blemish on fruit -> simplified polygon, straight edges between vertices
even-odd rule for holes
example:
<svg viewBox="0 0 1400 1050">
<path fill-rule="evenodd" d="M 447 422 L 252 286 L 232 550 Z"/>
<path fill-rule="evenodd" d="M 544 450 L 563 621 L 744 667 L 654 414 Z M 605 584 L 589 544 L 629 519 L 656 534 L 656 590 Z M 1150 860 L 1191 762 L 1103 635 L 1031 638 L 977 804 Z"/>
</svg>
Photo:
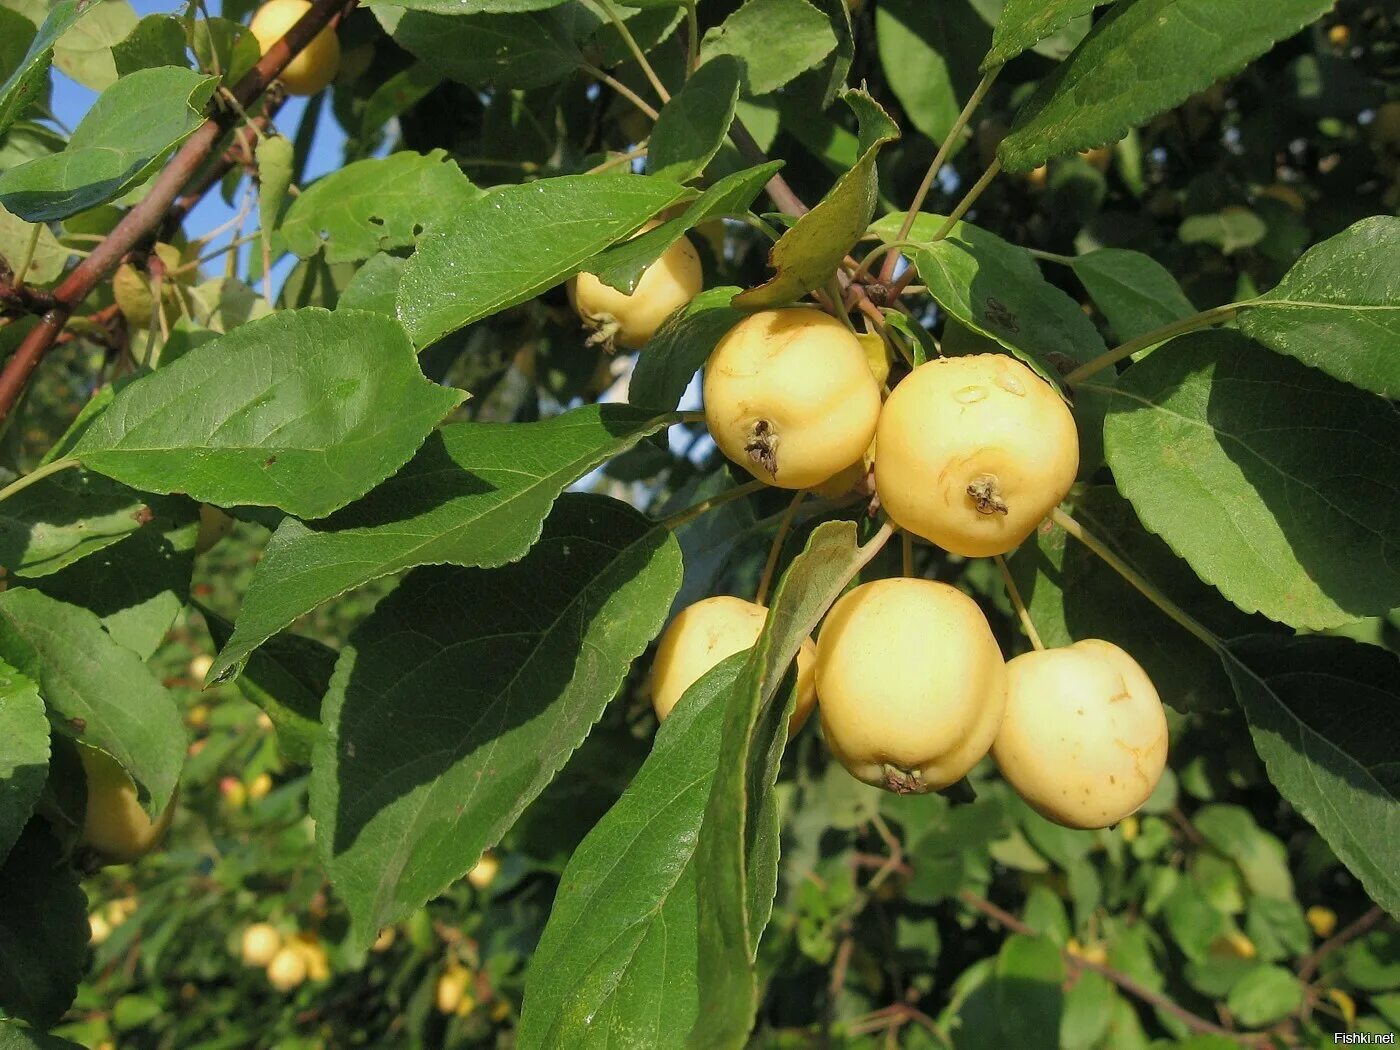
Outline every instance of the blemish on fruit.
<svg viewBox="0 0 1400 1050">
<path fill-rule="evenodd" d="M 960 389 L 954 393 L 954 399 L 963 404 L 972 404 L 984 400 L 988 395 L 987 389 L 979 385 L 971 385 Z"/>
</svg>

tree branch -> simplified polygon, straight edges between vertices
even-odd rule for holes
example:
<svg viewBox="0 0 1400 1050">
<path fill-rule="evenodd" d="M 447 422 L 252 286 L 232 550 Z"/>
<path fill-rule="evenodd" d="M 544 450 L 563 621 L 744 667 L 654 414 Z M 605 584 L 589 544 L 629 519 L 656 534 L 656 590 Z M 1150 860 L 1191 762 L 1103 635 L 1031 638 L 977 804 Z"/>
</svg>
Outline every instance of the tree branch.
<svg viewBox="0 0 1400 1050">
<path fill-rule="evenodd" d="M 194 178 L 220 140 L 238 118 L 237 110 L 219 105 L 213 101 L 208 118 L 183 145 L 159 175 L 145 198 L 132 208 L 86 259 L 67 275 L 52 293 L 55 301 L 9 359 L 0 375 L 0 423 L 7 418 L 41 360 L 56 342 L 72 312 L 142 239 L 155 231 L 183 188 Z M 246 107 L 260 97 L 288 64 L 323 28 L 336 25 L 353 7 L 357 0 L 315 0 L 312 7 L 270 48 L 253 69 L 240 80 L 233 93 L 240 107 Z"/>
</svg>

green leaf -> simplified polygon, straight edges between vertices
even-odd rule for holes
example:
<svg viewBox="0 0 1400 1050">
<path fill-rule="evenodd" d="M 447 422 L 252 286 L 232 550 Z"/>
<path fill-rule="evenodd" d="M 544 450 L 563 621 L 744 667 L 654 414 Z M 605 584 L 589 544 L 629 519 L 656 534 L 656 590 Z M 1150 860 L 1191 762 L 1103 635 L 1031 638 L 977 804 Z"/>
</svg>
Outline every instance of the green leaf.
<svg viewBox="0 0 1400 1050">
<path fill-rule="evenodd" d="M 1107 320 L 1118 340 L 1126 342 L 1197 312 L 1170 271 L 1146 254 L 1122 249 L 1105 248 L 1074 257 L 1073 271 Z"/>
<path fill-rule="evenodd" d="M 62 245 L 47 226 L 41 226 L 34 247 L 26 279 L 30 283 L 42 285 L 51 283 L 61 275 L 67 263 L 72 257 L 72 252 Z M 23 220 L 0 207 L 0 259 L 4 259 L 13 271 L 27 250 L 34 231 L 34 225 Z"/>
<path fill-rule="evenodd" d="M 840 95 L 855 112 L 860 123 L 862 154 L 854 167 L 845 173 L 821 202 L 804 215 L 781 236 L 770 252 L 770 264 L 778 273 L 768 281 L 735 297 L 734 305 L 747 311 L 788 304 L 830 279 L 840 263 L 869 225 L 878 199 L 877 156 L 884 145 L 898 138 L 898 128 L 875 100 L 863 91 L 847 90 Z"/>
<path fill-rule="evenodd" d="M 1226 1004 L 1236 1021 L 1247 1028 L 1264 1027 L 1291 1015 L 1301 1006 L 1303 999 L 1303 986 L 1297 976 L 1280 966 L 1263 966 L 1250 971 L 1230 991 Z"/>
<path fill-rule="evenodd" d="M 258 62 L 261 56 L 261 50 L 257 40 L 245 25 L 225 18 L 211 17 L 197 20 L 193 27 L 191 48 L 201 68 L 222 70 L 224 85 L 231 87 Z"/>
<path fill-rule="evenodd" d="M 379 314 L 396 320 L 396 302 L 400 280 L 406 260 L 388 253 L 380 253 L 371 257 L 359 268 L 341 293 L 336 306 L 337 310 L 361 310 Z"/>
<path fill-rule="evenodd" d="M 0 960 L 0 1010 L 44 1028 L 57 1023 L 72 1003 L 83 969 L 90 934 L 84 895 L 75 870 L 67 864 L 45 821 L 32 820 L 0 869 Z M 0 1025 L 0 1042 L 7 1038 L 8 1025 Z"/>
<path fill-rule="evenodd" d="M 0 1050 L 85 1050 L 84 1045 L 35 1029 L 21 1027 L 12 1022 L 0 1020 Z"/>
<path fill-rule="evenodd" d="M 86 6 L 90 13 L 61 34 L 54 47 L 53 63 L 64 73 L 87 88 L 101 92 L 118 80 L 118 73 L 112 52 L 113 48 L 130 35 L 139 22 L 132 5 L 124 0 L 104 0 Z"/>
<path fill-rule="evenodd" d="M 1204 579 L 1241 608 L 1293 626 L 1321 629 L 1400 606 L 1400 503 L 1383 495 L 1400 475 L 1400 419 L 1388 403 L 1260 348 L 1234 331 L 1199 332 L 1174 341 L 1130 368 L 1107 393 L 1111 407 L 1104 427 L 1108 458 L 1120 490 L 1132 502 L 1145 527 L 1162 537 Z"/>
<path fill-rule="evenodd" d="M 616 693 L 629 666 L 661 627 L 681 579 L 680 552 L 672 535 L 616 500 L 575 494 L 559 500 L 540 540 L 522 561 L 498 569 L 419 569 L 356 630 L 341 656 L 322 712 L 327 731 L 314 753 L 311 800 L 320 852 L 352 916 L 352 943 L 365 947 L 384 925 L 403 918 L 466 873 L 550 781 Z"/>
<path fill-rule="evenodd" d="M 719 216 L 745 212 L 769 180 L 782 166 L 782 162 L 770 162 L 764 165 L 733 173 L 715 182 L 680 215 L 661 224 L 655 228 L 605 250 L 581 268 L 628 295 L 633 293 L 644 272 L 689 229 Z"/>
<path fill-rule="evenodd" d="M 1309 250 L 1293 266 L 1276 287 L 1240 313 L 1240 330 L 1266 346 L 1329 373 L 1333 377 L 1393 399 L 1400 398 L 1400 356 L 1396 350 L 1400 327 L 1400 217 L 1376 216 L 1363 220 Z"/>
<path fill-rule="evenodd" d="M 536 11 L 559 6 L 567 0 L 367 0 L 368 5 L 385 4 L 413 11 L 425 11 L 444 15 L 463 16 L 482 14 L 505 14 Z"/>
<path fill-rule="evenodd" d="M 48 774 L 49 758 L 49 729 L 43 702 L 33 681 L 0 659 L 0 864 L 4 861 L 20 835 L 43 789 Z"/>
<path fill-rule="evenodd" d="M 1018 113 L 1011 131 L 997 151 L 1008 171 L 1027 171 L 1058 155 L 1105 145 L 1122 137 L 1128 130 L 1169 109 L 1268 50 L 1275 41 L 1290 35 L 1331 8 L 1333 0 L 1279 0 L 1264 7 L 1251 0 L 1121 0 L 1097 23 L 1077 49 L 1043 81 Z"/>
<path fill-rule="evenodd" d="M 646 352 L 639 355 L 629 387 L 629 398 L 633 403 L 667 411 L 675 409 L 695 374 L 708 358 L 718 341 L 746 315 L 728 305 L 740 289 L 731 285 L 704 290 L 682 309 L 668 318 L 647 345 Z"/>
<path fill-rule="evenodd" d="M 366 259 L 381 251 L 413 246 L 422 229 L 451 217 L 480 194 L 445 151 L 435 150 L 425 155 L 403 150 L 381 158 L 358 161 L 318 179 L 294 200 L 279 230 L 287 248 L 305 259 L 324 249 L 327 263 Z"/>
<path fill-rule="evenodd" d="M 1223 658 L 1269 778 L 1285 799 L 1319 831 L 1338 858 L 1355 874 L 1371 897 L 1393 915 L 1400 914 L 1400 780 L 1396 770 L 1390 740 L 1377 728 L 1392 724 L 1400 707 L 1400 662 L 1388 651 L 1335 637 L 1253 637 L 1233 643 Z"/>
<path fill-rule="evenodd" d="M 726 757 L 713 780 L 696 849 L 698 868 L 699 963 L 697 972 L 700 1006 L 687 1046 L 716 1048 L 741 1045 L 753 1023 L 757 1004 L 754 959 L 777 889 L 779 826 L 774 783 L 785 740 L 792 695 L 774 703 L 800 647 L 870 553 L 856 546 L 855 526 L 849 522 L 827 522 L 813 531 L 803 552 L 791 563 L 775 593 L 762 634 L 752 649 L 737 682 L 725 701 L 719 753 Z"/>
<path fill-rule="evenodd" d="M 1229 206 L 1217 212 L 1190 216 L 1183 221 L 1179 229 L 1180 240 L 1187 244 L 1203 243 L 1213 245 L 1226 255 L 1257 245 L 1267 234 L 1268 228 L 1262 219 L 1251 210 L 1242 206 Z"/>
<path fill-rule="evenodd" d="M 634 175 L 582 175 L 545 179 L 523 185 L 502 187 L 479 197 L 427 232 L 403 272 L 398 299 L 398 316 L 418 346 L 425 346 L 451 332 L 532 297 L 570 277 L 601 250 L 627 237 L 656 213 L 679 200 L 687 191 L 673 182 Z"/>
<path fill-rule="evenodd" d="M 0 7 L 0 79 L 0 137 L 19 116 L 21 116 L 41 90 L 49 56 L 38 57 L 34 47 L 37 26 L 22 14 L 5 7 Z M 26 74 L 35 82 L 25 88 Z M 0 159 L 0 166 L 10 166 Z"/>
<path fill-rule="evenodd" d="M 294 160 L 294 144 L 283 135 L 265 135 L 257 143 L 255 153 L 257 172 L 259 221 L 262 240 L 270 246 L 273 232 L 278 229 L 283 206 L 293 178 Z M 316 189 L 314 183 L 297 201 Z"/>
<path fill-rule="evenodd" d="M 122 78 L 105 91 L 80 122 L 63 152 L 35 159 L 0 173 L 0 204 L 13 213 L 31 222 L 58 220 L 112 200 L 138 184 L 156 168 L 170 152 L 204 123 L 203 109 L 218 81 L 187 69 L 167 66 L 140 70 Z"/>
<path fill-rule="evenodd" d="M 1047 646 L 1058 647 L 1091 637 L 1113 642 L 1132 654 L 1157 685 L 1163 702 L 1179 710 L 1224 710 L 1234 706 L 1233 689 L 1215 654 L 1136 591 L 1098 557 L 1056 525 L 1046 525 L 1008 559 L 1037 631 Z M 1160 539 L 1144 530 L 1129 504 L 1110 486 L 1095 486 L 1075 495 L 1073 517 L 1176 604 L 1223 638 L 1266 630 L 1268 622 L 1250 619 L 1197 578 L 1193 571 Z"/>
<path fill-rule="evenodd" d="M 775 90 L 816 65 L 836 48 L 837 37 L 829 19 L 805 0 L 748 0 L 720 25 L 708 31 L 702 41 L 700 53 L 702 63 L 723 55 L 733 56 L 743 66 L 743 91 L 749 95 L 763 95 Z"/>
<path fill-rule="evenodd" d="M 422 564 L 492 567 L 522 558 L 534 543 L 554 502 L 568 485 L 669 422 L 647 411 L 611 404 L 585 406 L 549 420 L 525 424 L 462 422 L 437 431 L 403 470 L 364 498 L 322 522 L 310 525 L 286 518 L 266 548 L 248 591 L 233 636 L 210 671 L 213 679 L 225 679 L 258 646 L 300 616 L 353 587 Z"/>
<path fill-rule="evenodd" d="M 996 23 L 990 48 L 982 62 L 981 69 L 986 72 L 1009 61 L 1065 28 L 1074 20 L 1090 15 L 1094 9 L 1113 0 L 1007 0 Z"/>
<path fill-rule="evenodd" d="M 144 790 L 143 806 L 154 816 L 162 811 L 173 793 L 185 754 L 186 733 L 173 700 L 137 655 L 114 642 L 92 612 L 60 602 L 29 588 L 12 588 L 0 594 L 0 658 L 36 682 L 54 717 L 54 725 L 66 734 L 112 754 Z"/>
<path fill-rule="evenodd" d="M 27 577 L 40 577 L 59 570 L 124 538 L 137 530 L 155 511 L 140 493 L 100 475 L 82 469 L 62 471 L 44 478 L 0 502 L 0 563 L 12 574 Z"/>
<path fill-rule="evenodd" d="M 273 637 L 249 657 L 237 683 L 246 698 L 267 713 L 277 731 L 279 748 L 290 762 L 310 765 L 315 744 L 322 734 L 320 711 L 322 699 L 328 690 L 338 653 L 322 643 L 298 634 L 283 632 Z M 234 625 L 201 605 L 200 609 L 216 646 L 224 648 L 233 634 Z"/>
<path fill-rule="evenodd" d="M 932 3 L 922 0 L 885 0 L 876 10 L 876 35 L 881 64 L 890 87 L 916 129 L 938 143 L 947 137 L 966 100 L 978 84 L 977 55 L 985 51 L 991 38 L 985 23 L 965 0 Z"/>
<path fill-rule="evenodd" d="M 1000 1025 L 998 1045 L 1053 1050 L 1059 1046 L 1058 1036 L 1063 1005 L 1061 986 L 1065 980 L 1065 963 L 1059 948 L 1047 938 L 1013 934 L 1003 943 L 995 964 L 993 989 Z"/>
<path fill-rule="evenodd" d="M 563 1046 L 681 1046 L 697 1016 L 696 878 L 695 849 L 718 760 L 724 705 L 746 657 L 737 653 L 713 669 L 690 688 L 657 733 L 650 755 L 621 797 L 581 843 L 565 868 L 548 922 L 528 969 L 519 1039 L 522 1050 Z"/>
<path fill-rule="evenodd" d="M 373 5 L 374 14 L 399 45 L 443 77 L 478 88 L 527 89 L 554 84 L 572 75 L 582 58 L 575 41 L 578 19 L 586 14 L 581 5 L 571 4 L 549 10 L 513 14 L 445 15 L 403 9 L 387 2 Z"/>
<path fill-rule="evenodd" d="M 733 120 L 739 93 L 741 66 L 737 60 L 721 55 L 702 65 L 662 109 L 649 140 L 647 167 L 648 174 L 678 182 L 685 182 L 701 173 L 723 144 Z"/>
<path fill-rule="evenodd" d="M 146 490 L 186 493 L 199 501 L 223 505 L 275 506 L 299 517 L 322 517 L 360 496 L 402 466 L 463 394 L 436 386 L 423 378 L 406 337 L 396 324 L 375 314 L 308 309 L 279 311 L 192 350 L 173 363 L 126 386 L 76 443 L 72 453 L 91 469 Z"/>
<path fill-rule="evenodd" d="M 128 36 L 112 48 L 112 59 L 118 76 L 125 76 L 142 69 L 161 66 L 188 66 L 185 28 L 178 19 L 165 14 L 150 14 L 141 19 Z"/>
</svg>

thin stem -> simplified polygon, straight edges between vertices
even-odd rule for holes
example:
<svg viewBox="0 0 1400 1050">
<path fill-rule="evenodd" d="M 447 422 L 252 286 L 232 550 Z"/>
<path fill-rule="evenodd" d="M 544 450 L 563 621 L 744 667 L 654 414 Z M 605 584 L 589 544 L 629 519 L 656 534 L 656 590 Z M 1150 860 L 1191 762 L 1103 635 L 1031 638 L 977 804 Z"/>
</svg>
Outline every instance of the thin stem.
<svg viewBox="0 0 1400 1050">
<path fill-rule="evenodd" d="M 777 531 L 773 540 L 758 586 L 755 598 L 755 604 L 765 606 L 769 591 L 776 569 L 783 545 L 791 528 L 797 509 L 806 495 L 805 491 L 799 490 L 790 502 L 779 521 Z"/>
<path fill-rule="evenodd" d="M 0 502 L 22 491 L 29 486 L 51 475 L 81 465 L 77 459 L 69 458 L 63 458 L 41 465 L 29 473 L 18 478 L 0 490 Z"/>
<path fill-rule="evenodd" d="M 902 576 L 909 577 L 914 577 L 913 552 L 913 543 L 911 535 L 906 531 L 901 531 Z"/>
<path fill-rule="evenodd" d="M 581 62 L 579 68 L 610 88 L 629 101 L 651 120 L 655 122 L 659 115 L 658 111 L 626 85 L 601 69 L 586 62 Z"/>
<path fill-rule="evenodd" d="M 704 411 L 688 411 L 676 413 L 676 423 L 703 423 L 707 420 Z"/>
<path fill-rule="evenodd" d="M 996 79 L 1001 67 L 997 67 L 985 74 L 945 137 L 917 191 L 896 239 L 902 241 L 908 238 L 917 216 L 942 168 L 959 142 L 961 134 L 976 109 Z M 887 284 L 892 278 L 897 259 L 892 255 L 886 258 L 881 280 Z"/>
<path fill-rule="evenodd" d="M 844 307 L 844 298 L 837 275 L 834 273 L 828 281 L 824 289 L 827 295 L 831 300 L 835 316 L 855 335 L 855 329 L 848 312 Z"/>
<path fill-rule="evenodd" d="M 14 286 L 18 287 L 22 285 L 33 260 L 39 238 L 44 226 L 40 222 L 35 222 L 18 264 L 14 271 L 13 282 Z"/>
<path fill-rule="evenodd" d="M 588 170 L 585 174 L 594 174 L 609 170 L 621 164 L 632 162 L 647 155 L 648 149 L 647 142 L 643 141 L 624 153 L 617 154 Z"/>
<path fill-rule="evenodd" d="M 670 96 L 665 86 L 655 71 L 611 0 L 597 0 L 631 52 L 663 104 L 669 102 Z"/>
<path fill-rule="evenodd" d="M 1314 976 L 1323 960 L 1333 952 L 1369 930 L 1385 918 L 1385 912 L 1378 906 L 1374 906 L 1361 916 L 1322 944 L 1301 963 L 1297 974 L 1301 981 L 1307 982 Z"/>
<path fill-rule="evenodd" d="M 946 238 L 961 219 L 971 207 L 1001 169 L 1000 161 L 995 159 L 978 180 L 968 191 L 932 237 L 928 243 L 936 243 Z M 894 284 L 890 286 L 888 295 L 891 300 L 896 300 L 908 290 L 917 275 L 916 267 L 910 266 Z"/>
<path fill-rule="evenodd" d="M 697 7 L 697 0 L 685 0 L 685 8 L 687 21 L 688 43 L 688 49 L 687 68 L 688 74 L 698 68 L 699 60 L 699 31 Z"/>
<path fill-rule="evenodd" d="M 1086 530 L 1071 516 L 1058 507 L 1051 512 L 1053 521 L 1100 558 L 1170 618 L 1213 650 L 1218 652 L 1223 650 L 1223 643 L 1209 630 L 1181 609 L 1107 547 L 1103 541 Z"/>
<path fill-rule="evenodd" d="M 1009 597 L 1016 611 L 1024 629 L 1035 650 L 1043 650 L 1045 647 L 1039 635 L 1003 555 L 999 554 L 995 556 L 995 561 L 1000 571 Z"/>
<path fill-rule="evenodd" d="M 1065 380 L 1070 386 L 1074 386 L 1100 371 L 1143 350 L 1172 338 L 1233 319 L 1249 302 L 1233 303 L 1210 309 L 1169 324 L 1124 343 L 1081 365 L 1066 375 Z"/>
<path fill-rule="evenodd" d="M 1074 258 L 1069 256 L 1027 247 L 1022 249 L 1034 258 L 1038 260 L 1068 266 L 1073 266 L 1075 262 Z"/>
<path fill-rule="evenodd" d="M 909 247 L 917 247 L 920 242 L 909 240 L 893 240 L 879 245 L 870 251 L 859 264 L 850 274 L 850 279 L 853 283 L 858 281 L 869 272 L 874 263 L 886 256 L 888 252 Z"/>
<path fill-rule="evenodd" d="M 1062 957 L 1066 964 L 1074 968 L 1092 970 L 1115 984 L 1124 991 L 1146 1003 L 1177 1018 L 1193 1031 L 1221 1036 L 1248 1045 L 1255 1045 L 1254 1039 L 1226 1029 L 1189 1011 L 1171 999 L 1142 985 L 1128 976 L 1108 966 L 1092 962 L 1060 949 Z M 964 903 L 1017 934 L 1028 936 L 1038 936 L 1036 930 L 1001 908 L 969 891 L 963 891 L 958 896 Z"/>
<path fill-rule="evenodd" d="M 781 232 L 776 229 L 757 215 L 750 213 L 735 214 L 735 218 L 768 237 L 771 241 L 776 242 L 781 236 Z"/>
<path fill-rule="evenodd" d="M 675 531 L 711 510 L 745 497 L 764 488 L 765 483 L 756 479 L 742 484 L 696 504 L 658 522 L 664 528 Z"/>
</svg>

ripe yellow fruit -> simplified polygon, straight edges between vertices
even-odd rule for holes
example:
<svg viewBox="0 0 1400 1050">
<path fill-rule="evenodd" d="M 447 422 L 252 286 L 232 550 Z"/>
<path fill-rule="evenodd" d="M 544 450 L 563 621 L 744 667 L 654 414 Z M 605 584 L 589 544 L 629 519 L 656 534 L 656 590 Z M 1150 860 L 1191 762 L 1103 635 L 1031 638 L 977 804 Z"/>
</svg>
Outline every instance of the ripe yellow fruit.
<svg viewBox="0 0 1400 1050">
<path fill-rule="evenodd" d="M 136 785 L 117 760 L 105 752 L 81 745 L 79 751 L 87 782 L 87 803 L 81 842 L 106 863 L 129 863 L 146 854 L 159 842 L 168 829 L 175 809 L 174 797 L 154 823 L 140 805 Z"/>
<path fill-rule="evenodd" d="M 287 946 L 280 949 L 269 962 L 266 969 L 268 980 L 274 988 L 281 992 L 289 992 L 304 982 L 307 976 L 307 964 L 302 954 L 293 947 Z"/>
<path fill-rule="evenodd" d="M 586 326 L 596 331 L 595 340 L 609 346 L 617 344 L 630 349 L 642 348 L 670 314 L 690 302 L 703 287 L 703 272 L 698 254 L 687 237 L 683 236 L 644 271 L 633 292 L 629 295 L 603 283 L 594 274 L 581 272 L 568 282 L 567 291 L 572 306 Z M 650 224 L 639 232 L 645 232 L 656 224 Z"/>
<path fill-rule="evenodd" d="M 708 598 L 689 606 L 676 616 L 663 634 L 651 669 L 650 686 L 653 705 L 659 720 L 664 721 L 686 690 L 711 669 L 730 656 L 751 648 L 758 639 L 767 617 L 767 608 L 737 597 L 724 595 Z M 815 703 L 814 673 L 815 647 L 810 638 L 803 642 L 797 658 L 797 699 L 788 727 L 789 738 L 796 734 L 808 718 Z"/>
<path fill-rule="evenodd" d="M 340 45 L 334 30 L 328 27 L 319 32 L 312 40 L 286 67 L 278 78 L 288 93 L 295 95 L 312 95 L 322 90 L 335 78 L 340 62 Z M 249 28 L 264 55 L 312 6 L 309 0 L 270 0 L 259 8 L 252 18 Z"/>
<path fill-rule="evenodd" d="M 395 942 L 396 938 L 396 929 L 391 926 L 381 929 L 371 947 L 372 952 L 381 953 L 388 950 Z"/>
<path fill-rule="evenodd" d="M 198 556 L 206 553 L 232 532 L 235 522 L 233 518 L 218 508 L 207 504 L 201 504 L 199 509 L 200 517 L 199 529 L 196 540 L 195 552 Z"/>
<path fill-rule="evenodd" d="M 857 779 L 899 793 L 922 793 L 942 789 L 962 778 L 988 751 L 1002 719 L 1007 687 L 1005 663 L 985 617 L 973 600 L 945 583 L 896 577 L 854 587 L 834 605 L 817 637 L 816 686 L 824 736 L 832 752 Z"/>
<path fill-rule="evenodd" d="M 283 946 L 281 933 L 269 923 L 255 923 L 245 929 L 241 938 L 240 953 L 244 966 L 267 967 Z"/>
<path fill-rule="evenodd" d="M 1050 820 L 1073 829 L 1107 828 L 1137 810 L 1151 795 L 1161 777 L 1167 757 L 1168 730 L 1162 704 L 1148 676 L 1132 657 L 1111 642 L 1088 638 L 1063 648 L 1026 653 L 1008 662 L 1009 688 L 1006 713 L 991 751 L 1008 783 L 1036 810 Z"/>
<path fill-rule="evenodd" d="M 468 881 L 476 890 L 485 890 L 493 883 L 499 871 L 500 863 L 498 856 L 493 851 L 486 851 L 481 857 L 477 863 L 467 874 Z"/>
<path fill-rule="evenodd" d="M 1324 906 L 1311 906 L 1306 913 L 1306 921 L 1316 936 L 1324 939 L 1332 935 L 1337 925 L 1337 915 L 1333 910 Z"/>
<path fill-rule="evenodd" d="M 790 308 L 757 313 L 741 321 L 722 338 L 704 368 L 704 403 L 707 429 L 725 455 L 768 484 L 789 490 L 817 486 L 858 460 L 874 436 L 880 412 L 881 393 L 860 340 L 838 320 L 813 308 Z"/>
<path fill-rule="evenodd" d="M 113 931 L 111 925 L 100 912 L 94 912 L 89 916 L 90 934 L 90 942 L 94 947 L 99 946 L 106 941 Z"/>
<path fill-rule="evenodd" d="M 435 988 L 435 1005 L 439 1012 L 450 1015 L 457 1012 L 468 1013 L 476 1003 L 466 992 L 472 978 L 470 971 L 456 963 L 450 963 L 439 976 Z"/>
<path fill-rule="evenodd" d="M 1079 445 L 1073 416 L 1057 392 L 1023 363 L 1003 354 L 983 354 L 933 360 L 917 368 L 895 388 L 880 415 L 875 462 L 876 488 L 884 509 L 897 525 L 959 555 L 979 558 L 1004 553 L 1022 542 L 1066 495 L 1078 471 Z"/>
<path fill-rule="evenodd" d="M 294 934 L 287 945 L 300 956 L 305 965 L 306 976 L 313 981 L 323 981 L 329 979 L 330 971 L 328 954 L 315 933 L 304 931 Z"/>
<path fill-rule="evenodd" d="M 247 786 L 247 796 L 250 801 L 257 801 L 267 796 L 273 788 L 273 781 L 269 773 L 263 772 L 252 779 Z"/>
<path fill-rule="evenodd" d="M 1254 958 L 1257 954 L 1257 948 L 1249 937 L 1239 930 L 1233 930 L 1218 938 L 1212 943 L 1209 950 L 1214 955 L 1218 957 L 1231 958 L 1246 960 Z"/>
<path fill-rule="evenodd" d="M 811 491 L 817 495 L 829 499 L 838 499 L 855 494 L 870 496 L 874 495 L 872 472 L 876 445 L 873 441 L 861 458 L 820 484 L 813 487 Z"/>
</svg>

